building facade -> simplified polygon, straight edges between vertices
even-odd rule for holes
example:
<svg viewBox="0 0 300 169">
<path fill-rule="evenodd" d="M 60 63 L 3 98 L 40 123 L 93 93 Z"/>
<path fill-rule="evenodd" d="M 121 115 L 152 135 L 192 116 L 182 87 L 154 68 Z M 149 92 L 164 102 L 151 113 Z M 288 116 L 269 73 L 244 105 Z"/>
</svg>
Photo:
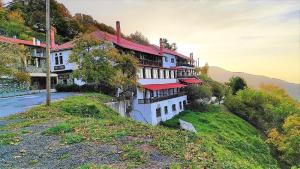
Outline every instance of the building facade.
<svg viewBox="0 0 300 169">
<path fill-rule="evenodd" d="M 121 35 L 120 23 L 116 22 L 116 35 L 109 34 L 101 31 L 96 31 L 90 34 L 97 39 L 111 42 L 120 52 L 131 53 L 139 60 L 140 66 L 137 73 L 139 86 L 137 88 L 133 102 L 133 109 L 130 115 L 133 119 L 149 124 L 155 125 L 161 122 L 169 119 L 183 111 L 187 102 L 187 97 L 183 90 L 187 85 L 194 84 L 200 84 L 202 83 L 196 76 L 193 57 L 187 57 L 175 51 L 168 50 L 163 48 L 162 40 L 160 38 L 160 46 L 150 45 L 141 45 L 122 38 Z M 78 79 L 72 78 L 71 74 L 73 70 L 77 69 L 76 64 L 67 62 L 72 51 L 73 45 L 73 41 L 64 44 L 55 46 L 51 53 L 51 71 L 58 74 L 58 83 L 62 83 L 67 84 L 74 83 L 82 86 L 84 83 Z M 192 81 L 194 83 L 188 83 Z"/>
<path fill-rule="evenodd" d="M 46 49 L 45 50 L 46 45 L 35 38 L 31 41 L 16 39 L 18 38 L 12 38 L 1 36 L 0 37 L 0 43 L 8 43 L 22 45 L 26 47 L 30 55 L 27 58 L 27 63 L 24 68 L 25 69 L 24 71 L 28 73 L 29 73 L 31 80 L 30 89 L 33 90 L 39 90 L 46 89 L 46 57 L 45 53 Z M 51 84 L 54 89 L 54 87 L 57 81 L 57 74 L 51 73 Z M 16 85 L 17 84 L 12 84 L 10 85 L 6 85 L 7 87 Z M 13 86 L 12 89 L 13 91 Z"/>
</svg>

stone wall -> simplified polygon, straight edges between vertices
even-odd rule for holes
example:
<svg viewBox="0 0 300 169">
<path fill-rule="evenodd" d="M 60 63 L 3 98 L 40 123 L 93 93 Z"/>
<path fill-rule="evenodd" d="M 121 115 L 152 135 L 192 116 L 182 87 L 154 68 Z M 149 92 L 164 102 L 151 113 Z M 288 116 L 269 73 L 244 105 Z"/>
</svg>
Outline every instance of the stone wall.
<svg viewBox="0 0 300 169">
<path fill-rule="evenodd" d="M 26 82 L 18 82 L 14 80 L 10 79 L 6 79 L 0 78 L 0 97 L 8 97 L 12 96 L 23 95 L 29 92 L 30 86 L 30 84 Z"/>
</svg>

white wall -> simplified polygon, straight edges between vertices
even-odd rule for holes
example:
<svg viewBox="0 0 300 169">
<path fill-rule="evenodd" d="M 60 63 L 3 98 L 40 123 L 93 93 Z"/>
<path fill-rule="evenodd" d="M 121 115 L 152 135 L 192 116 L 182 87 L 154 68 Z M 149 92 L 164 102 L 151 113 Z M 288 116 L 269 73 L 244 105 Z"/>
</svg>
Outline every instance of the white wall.
<svg viewBox="0 0 300 169">
<path fill-rule="evenodd" d="M 164 56 L 163 59 L 163 67 L 166 68 L 175 67 L 176 65 L 176 57 L 173 55 L 167 54 L 162 55 Z M 171 63 L 171 59 L 174 59 L 174 63 Z M 165 58 L 167 58 L 167 63 L 165 59 Z"/>
<path fill-rule="evenodd" d="M 183 111 L 184 111 L 183 101 L 187 101 L 187 96 L 181 96 L 179 97 L 162 101 L 154 103 L 148 104 L 138 104 L 138 99 L 135 99 L 134 102 L 133 119 L 144 123 L 149 124 L 156 125 L 160 123 L 159 118 L 156 117 L 156 110 L 157 108 L 161 108 L 161 121 L 165 121 L 172 118 L 173 117 Z M 169 107 L 168 108 L 168 114 L 165 114 L 164 109 L 165 106 Z M 172 111 L 172 105 L 175 104 L 176 106 L 176 111 Z M 180 109 L 179 102 L 183 103 L 182 104 L 182 109 Z"/>
<path fill-rule="evenodd" d="M 67 51 L 52 52 L 50 56 L 51 56 L 51 72 L 58 72 L 68 70 L 73 70 L 77 68 L 77 65 L 74 63 L 69 63 L 68 60 L 71 53 L 71 50 L 65 50 Z M 62 53 L 63 59 L 63 64 L 55 65 L 55 54 L 57 54 L 57 56 L 60 56 L 60 53 Z M 54 66 L 58 66 L 60 65 L 64 65 L 65 67 L 65 69 L 59 70 L 54 70 Z"/>
</svg>

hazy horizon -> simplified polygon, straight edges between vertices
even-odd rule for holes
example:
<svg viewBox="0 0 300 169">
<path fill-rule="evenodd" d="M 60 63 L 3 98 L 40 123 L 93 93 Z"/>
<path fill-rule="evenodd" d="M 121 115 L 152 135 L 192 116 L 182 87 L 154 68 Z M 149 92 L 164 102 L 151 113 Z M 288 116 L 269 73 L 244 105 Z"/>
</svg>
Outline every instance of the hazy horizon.
<svg viewBox="0 0 300 169">
<path fill-rule="evenodd" d="M 106 24 L 115 27 L 115 21 L 120 20 L 122 32 L 127 35 L 136 31 L 142 32 L 154 44 L 158 44 L 159 37 L 165 37 L 171 42 L 176 42 L 178 47 L 178 51 L 186 55 L 193 51 L 195 58 L 200 58 L 201 65 L 207 64 L 218 66 L 230 71 L 261 75 L 280 79 L 294 83 L 300 84 L 300 1 L 294 0 L 247 0 L 213 1 L 203 0 L 199 1 L 169 0 L 161 1 L 155 0 L 151 1 L 141 0 L 117 0 L 113 1 L 103 0 L 57 0 L 66 6 L 74 16 L 75 13 L 84 13 L 92 16 L 98 21 Z"/>
</svg>

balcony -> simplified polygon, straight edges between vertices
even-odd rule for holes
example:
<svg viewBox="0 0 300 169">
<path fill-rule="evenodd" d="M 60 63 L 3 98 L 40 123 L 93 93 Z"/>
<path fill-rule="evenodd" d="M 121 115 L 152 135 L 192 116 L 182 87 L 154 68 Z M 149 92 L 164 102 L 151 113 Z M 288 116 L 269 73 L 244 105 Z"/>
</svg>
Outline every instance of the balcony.
<svg viewBox="0 0 300 169">
<path fill-rule="evenodd" d="M 177 78 L 198 78 L 198 76 L 196 75 L 181 75 L 177 74 Z"/>
<path fill-rule="evenodd" d="M 140 64 L 143 65 L 153 66 L 160 67 L 162 66 L 162 62 L 161 61 L 157 61 L 145 59 L 138 59 L 140 60 Z"/>
<path fill-rule="evenodd" d="M 188 63 L 178 63 L 175 65 L 179 66 L 192 67 L 192 68 L 195 67 L 195 66 Z"/>
<path fill-rule="evenodd" d="M 158 97 L 149 98 L 145 99 L 139 99 L 138 102 L 140 104 L 149 104 L 162 101 L 165 100 L 171 99 L 186 95 L 185 92 L 179 92 L 181 93 L 177 93 L 173 95 Z"/>
</svg>

